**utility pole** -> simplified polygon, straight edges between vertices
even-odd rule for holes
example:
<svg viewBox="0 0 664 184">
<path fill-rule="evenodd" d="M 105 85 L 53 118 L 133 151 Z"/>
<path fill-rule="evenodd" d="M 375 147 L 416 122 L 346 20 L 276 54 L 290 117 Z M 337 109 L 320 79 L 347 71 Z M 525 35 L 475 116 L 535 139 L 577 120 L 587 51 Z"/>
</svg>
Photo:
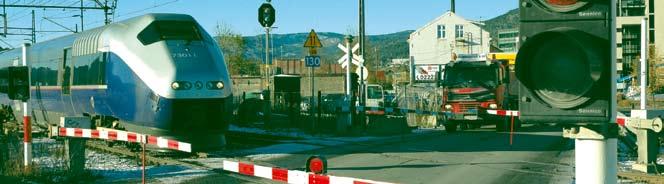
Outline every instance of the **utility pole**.
<svg viewBox="0 0 664 184">
<path fill-rule="evenodd" d="M 351 125 L 353 124 L 352 117 L 353 112 L 351 111 L 352 101 L 352 92 L 351 87 L 352 89 L 351 80 L 351 76 L 350 69 L 352 66 L 353 58 L 352 47 L 351 45 L 353 37 L 351 35 L 347 35 L 345 38 L 346 42 L 346 47 L 348 50 L 348 58 L 347 62 L 348 62 L 346 69 L 346 93 L 349 110 L 348 121 Z"/>
<path fill-rule="evenodd" d="M 4 5 L 6 4 L 6 0 L 3 0 L 3 15 L 2 13 L 4 26 L 3 29 L 3 37 L 7 37 L 6 36 L 8 32 L 7 29 L 8 25 L 7 20 L 7 16 L 6 7 Z"/>
<path fill-rule="evenodd" d="M 35 12 L 33 9 L 31 13 L 32 15 L 32 39 L 31 39 L 33 44 L 36 43 L 36 27 L 35 16 Z"/>
<path fill-rule="evenodd" d="M 364 59 L 365 55 L 365 21 L 364 0 L 359 0 L 359 56 L 362 57 L 357 59 L 361 60 Z M 365 96 L 366 98 L 365 89 L 365 82 L 363 78 L 364 74 L 364 64 L 361 62 L 359 68 L 360 72 L 358 79 L 360 80 L 359 85 L 359 98 L 360 106 L 366 106 Z M 364 110 L 360 112 L 360 121 L 364 127 L 366 120 L 365 112 Z M 349 68 L 351 66 L 349 61 Z M 352 53 L 348 54 L 352 56 Z M 351 61 L 353 60 L 348 60 Z"/>
<path fill-rule="evenodd" d="M 84 12 L 83 5 L 83 0 L 80 0 L 80 16 L 81 28 L 81 32 L 85 31 L 84 30 L 84 14 L 83 10 Z"/>
</svg>

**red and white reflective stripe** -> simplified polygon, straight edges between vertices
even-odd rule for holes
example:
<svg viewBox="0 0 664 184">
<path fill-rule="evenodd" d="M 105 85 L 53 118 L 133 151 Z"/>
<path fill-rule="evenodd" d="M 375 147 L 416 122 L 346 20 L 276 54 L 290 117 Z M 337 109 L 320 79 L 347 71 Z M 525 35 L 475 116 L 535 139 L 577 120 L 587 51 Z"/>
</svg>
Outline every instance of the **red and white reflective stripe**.
<svg viewBox="0 0 664 184">
<path fill-rule="evenodd" d="M 490 114 L 501 116 L 518 116 L 520 115 L 519 111 L 505 110 L 487 110 L 487 113 Z"/>
<path fill-rule="evenodd" d="M 629 120 L 629 118 L 628 117 L 624 117 L 618 116 L 616 119 L 616 123 L 621 126 L 625 126 L 626 124 Z"/>
<path fill-rule="evenodd" d="M 275 181 L 285 182 L 293 184 L 316 184 L 320 183 L 337 184 L 387 184 L 389 183 L 369 180 L 357 179 L 355 178 L 321 175 L 294 170 L 289 170 L 281 168 L 262 166 L 246 163 L 224 160 L 223 163 L 223 170 L 238 173 L 249 176 L 253 176 L 268 179 Z"/>
<path fill-rule="evenodd" d="M 186 152 L 191 152 L 191 144 L 167 139 L 160 137 L 153 136 L 124 131 L 102 130 L 98 130 L 75 128 L 69 128 L 59 127 L 59 136 L 85 138 L 100 139 L 131 142 L 144 143 L 151 145 L 155 145 L 160 148 L 164 148 L 176 150 Z"/>
</svg>

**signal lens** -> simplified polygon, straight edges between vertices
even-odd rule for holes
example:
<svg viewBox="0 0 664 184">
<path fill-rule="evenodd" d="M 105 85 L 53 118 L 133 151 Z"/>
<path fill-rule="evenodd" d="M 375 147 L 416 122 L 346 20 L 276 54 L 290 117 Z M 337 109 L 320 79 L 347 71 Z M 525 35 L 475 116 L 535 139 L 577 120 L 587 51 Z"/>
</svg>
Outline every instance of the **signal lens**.
<svg viewBox="0 0 664 184">
<path fill-rule="evenodd" d="M 309 172 L 311 172 L 317 174 L 325 174 L 327 169 L 327 162 L 325 158 L 320 156 L 312 156 L 307 159 L 306 171 Z"/>
<path fill-rule="evenodd" d="M 604 72 L 607 53 L 605 48 L 601 46 L 601 42 L 587 33 L 583 33 L 576 30 L 560 29 L 539 34 L 528 40 L 522 47 L 517 58 L 517 63 L 522 62 L 517 67 L 517 74 L 526 86 L 542 101 L 555 108 L 565 109 L 574 108 L 590 100 L 593 95 L 592 91 Z"/>
<path fill-rule="evenodd" d="M 323 169 L 323 162 L 322 160 L 318 158 L 315 158 L 311 160 L 309 164 L 309 169 L 310 167 L 311 172 L 319 174 L 320 173 L 322 173 Z"/>
<path fill-rule="evenodd" d="M 587 5 L 589 0 L 539 0 L 539 4 L 545 8 L 551 11 L 558 12 L 570 12 L 578 10 Z"/>
<path fill-rule="evenodd" d="M 577 0 L 546 0 L 546 4 L 547 3 L 551 5 L 562 6 L 573 5 L 577 3 L 579 1 Z"/>
</svg>

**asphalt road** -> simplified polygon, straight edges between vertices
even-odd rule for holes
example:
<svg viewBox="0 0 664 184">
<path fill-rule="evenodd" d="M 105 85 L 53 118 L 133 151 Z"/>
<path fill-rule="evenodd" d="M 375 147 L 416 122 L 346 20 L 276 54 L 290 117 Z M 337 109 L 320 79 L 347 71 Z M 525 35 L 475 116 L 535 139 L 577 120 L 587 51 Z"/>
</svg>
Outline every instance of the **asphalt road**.
<svg viewBox="0 0 664 184">
<path fill-rule="evenodd" d="M 493 128 L 487 127 L 474 130 L 449 134 L 442 131 L 425 135 L 362 143 L 355 143 L 347 145 L 324 148 L 267 160 L 255 160 L 291 169 L 303 169 L 306 158 L 311 155 L 321 155 L 328 158 L 328 171 L 330 175 L 351 177 L 397 183 L 572 183 L 574 171 L 573 141 L 561 138 L 561 128 L 552 127 L 530 126 L 514 134 L 512 146 L 509 142 L 509 133 L 496 133 Z"/>
</svg>

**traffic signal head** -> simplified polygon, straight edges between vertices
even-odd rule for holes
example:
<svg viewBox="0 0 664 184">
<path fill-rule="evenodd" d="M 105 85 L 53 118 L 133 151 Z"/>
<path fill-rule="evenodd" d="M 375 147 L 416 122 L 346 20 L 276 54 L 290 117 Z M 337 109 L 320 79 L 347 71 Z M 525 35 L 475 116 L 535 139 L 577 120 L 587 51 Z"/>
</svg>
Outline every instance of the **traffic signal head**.
<svg viewBox="0 0 664 184">
<path fill-rule="evenodd" d="M 517 56 L 516 67 L 516 75 L 520 82 L 520 92 L 519 107 L 521 120 L 531 122 L 575 124 L 580 123 L 606 123 L 610 121 L 614 113 L 615 89 L 615 60 L 614 43 L 615 36 L 614 9 L 615 1 L 583 0 L 521 0 L 521 17 L 520 40 L 522 45 Z"/>
<path fill-rule="evenodd" d="M 20 100 L 25 102 L 30 98 L 30 94 L 29 77 L 28 67 L 22 66 L 20 67 L 9 67 L 8 70 L 9 75 L 8 76 L 8 88 L 7 93 L 9 98 L 13 100 Z"/>
<path fill-rule="evenodd" d="M 270 3 L 264 3 L 259 7 L 258 12 L 258 20 L 260 24 L 264 27 L 271 27 L 275 21 L 275 10 Z"/>
</svg>

